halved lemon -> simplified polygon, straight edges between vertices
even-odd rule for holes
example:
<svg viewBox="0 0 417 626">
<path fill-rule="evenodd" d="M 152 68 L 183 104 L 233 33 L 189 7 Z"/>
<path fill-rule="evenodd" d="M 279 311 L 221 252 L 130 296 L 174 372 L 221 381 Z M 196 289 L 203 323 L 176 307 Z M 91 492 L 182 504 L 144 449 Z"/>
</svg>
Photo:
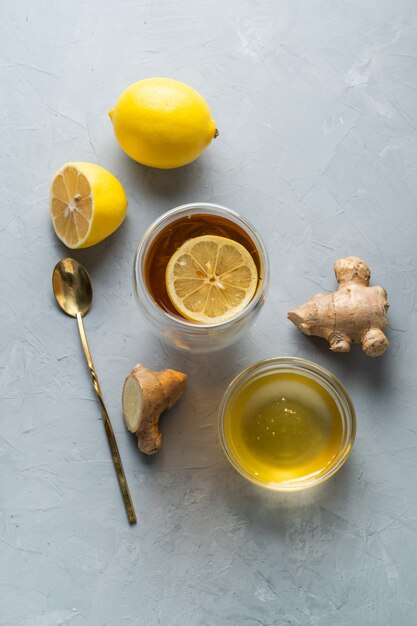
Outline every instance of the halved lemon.
<svg viewBox="0 0 417 626">
<path fill-rule="evenodd" d="M 50 209 L 53 226 L 58 237 L 68 247 L 74 249 L 89 247 L 98 243 L 111 234 L 121 225 L 126 214 L 127 206 L 127 199 L 121 183 L 109 172 L 97 164 L 81 162 L 72 162 L 64 165 L 56 172 L 51 186 Z"/>
<path fill-rule="evenodd" d="M 255 262 L 246 248 L 234 240 L 219 236 L 203 235 L 186 241 L 173 255 L 169 261 L 166 270 L 166 285 L 168 295 L 173 305 L 182 316 L 192 321 L 209 324 L 220 323 L 231 319 L 237 315 L 249 304 L 255 293 L 258 282 L 258 274 Z"/>
</svg>

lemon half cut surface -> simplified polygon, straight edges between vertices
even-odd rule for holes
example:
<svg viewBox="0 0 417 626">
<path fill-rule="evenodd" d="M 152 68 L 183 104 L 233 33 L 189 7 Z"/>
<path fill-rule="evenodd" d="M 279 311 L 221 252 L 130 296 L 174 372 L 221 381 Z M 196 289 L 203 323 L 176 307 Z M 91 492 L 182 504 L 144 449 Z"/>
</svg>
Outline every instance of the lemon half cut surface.
<svg viewBox="0 0 417 626">
<path fill-rule="evenodd" d="M 52 182 L 50 201 L 50 209 L 53 225 L 58 238 L 67 246 L 73 249 L 84 248 L 97 244 L 116 230 L 124 220 L 127 208 L 127 198 L 121 183 L 109 172 L 97 164 L 81 162 L 72 162 L 64 165 L 57 171 Z"/>
<path fill-rule="evenodd" d="M 258 282 L 258 273 L 254 260 L 246 248 L 234 240 L 219 236 L 203 235 L 186 241 L 173 255 L 169 261 L 166 270 L 166 284 L 168 296 L 176 309 L 185 319 L 206 324 L 215 324 L 227 321 L 238 315 L 251 301 L 256 291 Z"/>
</svg>

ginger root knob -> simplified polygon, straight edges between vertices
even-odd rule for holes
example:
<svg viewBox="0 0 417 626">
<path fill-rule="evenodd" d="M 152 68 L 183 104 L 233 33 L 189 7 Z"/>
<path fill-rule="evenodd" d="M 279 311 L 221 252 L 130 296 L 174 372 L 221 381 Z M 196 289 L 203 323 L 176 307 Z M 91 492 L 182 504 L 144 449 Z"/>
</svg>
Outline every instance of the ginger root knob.
<svg viewBox="0 0 417 626">
<path fill-rule="evenodd" d="M 386 290 L 379 286 L 370 287 L 369 283 L 371 272 L 366 263 L 357 257 L 352 256 L 335 260 L 334 269 L 339 286 L 338 290 L 331 294 L 316 294 L 307 302 L 296 309 L 288 313 L 288 317 L 304 334 L 322 337 L 330 343 L 330 350 L 337 352 L 349 352 L 352 343 L 360 343 L 365 354 L 372 357 L 382 355 L 389 346 L 388 340 L 383 331 L 387 324 L 387 312 L 388 306 Z"/>
<path fill-rule="evenodd" d="M 140 451 L 149 455 L 154 454 L 161 446 L 162 437 L 158 425 L 160 416 L 162 412 L 172 407 L 180 398 L 184 391 L 187 378 L 185 374 L 169 369 L 154 371 L 138 363 L 125 380 L 122 395 L 123 412 L 125 423 L 129 431 L 136 434 Z"/>
</svg>

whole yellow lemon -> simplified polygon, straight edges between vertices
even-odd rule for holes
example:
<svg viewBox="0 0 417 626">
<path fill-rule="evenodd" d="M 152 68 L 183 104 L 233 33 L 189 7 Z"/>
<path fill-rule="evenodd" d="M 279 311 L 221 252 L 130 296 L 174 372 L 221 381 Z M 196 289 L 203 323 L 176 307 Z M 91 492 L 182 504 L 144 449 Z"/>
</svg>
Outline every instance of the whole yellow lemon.
<svg viewBox="0 0 417 626">
<path fill-rule="evenodd" d="M 156 168 L 167 169 L 183 166 L 195 160 L 218 134 L 207 103 L 199 93 L 189 86 L 179 81 L 168 78 L 148 78 L 132 84 L 121 94 L 114 109 L 109 113 L 117 140 L 124 151 L 132 158 L 142 164 Z"/>
</svg>

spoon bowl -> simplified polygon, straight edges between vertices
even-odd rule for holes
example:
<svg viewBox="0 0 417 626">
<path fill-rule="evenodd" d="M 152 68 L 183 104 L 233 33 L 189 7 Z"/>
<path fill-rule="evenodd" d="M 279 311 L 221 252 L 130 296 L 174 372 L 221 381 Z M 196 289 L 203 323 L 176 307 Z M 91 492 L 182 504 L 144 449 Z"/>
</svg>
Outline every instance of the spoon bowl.
<svg viewBox="0 0 417 626">
<path fill-rule="evenodd" d="M 74 259 L 67 258 L 58 262 L 53 271 L 52 280 L 54 294 L 59 305 L 64 312 L 73 317 L 76 317 L 79 312 L 83 318 L 90 309 L 93 295 L 90 277 L 84 266 Z"/>
</svg>

